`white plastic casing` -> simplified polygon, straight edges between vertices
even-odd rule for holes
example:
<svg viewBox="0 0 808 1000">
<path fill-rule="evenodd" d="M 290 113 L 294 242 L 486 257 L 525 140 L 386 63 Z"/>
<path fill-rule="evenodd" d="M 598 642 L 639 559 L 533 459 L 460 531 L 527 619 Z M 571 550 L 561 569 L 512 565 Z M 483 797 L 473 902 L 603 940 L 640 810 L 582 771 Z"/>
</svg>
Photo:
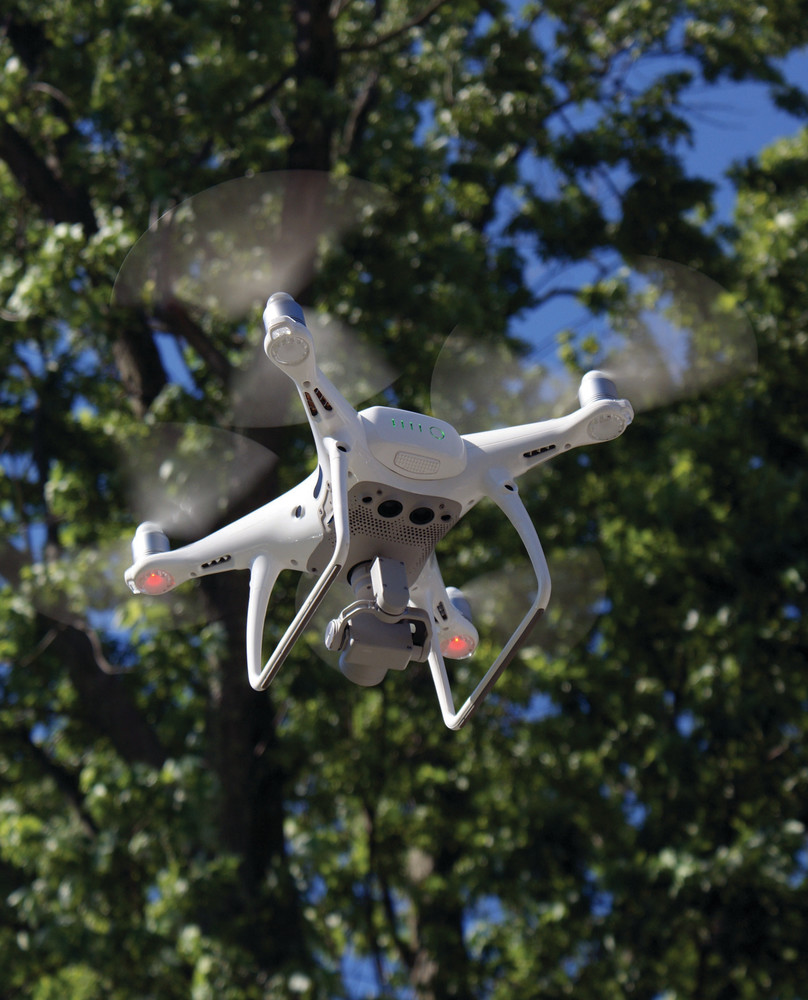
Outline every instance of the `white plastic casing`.
<svg viewBox="0 0 808 1000">
<path fill-rule="evenodd" d="M 459 475 L 465 469 L 467 462 L 466 449 L 463 439 L 451 425 L 439 419 L 397 408 L 376 406 L 363 410 L 359 415 L 363 425 L 369 450 L 376 459 L 388 469 L 405 477 L 420 480 L 443 479 Z"/>
</svg>

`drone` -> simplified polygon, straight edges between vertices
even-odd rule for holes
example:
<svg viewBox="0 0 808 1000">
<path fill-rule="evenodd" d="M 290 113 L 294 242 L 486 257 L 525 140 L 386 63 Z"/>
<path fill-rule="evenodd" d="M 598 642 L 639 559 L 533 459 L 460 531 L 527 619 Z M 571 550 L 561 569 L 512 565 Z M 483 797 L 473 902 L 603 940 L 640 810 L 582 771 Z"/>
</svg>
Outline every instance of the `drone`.
<svg viewBox="0 0 808 1000">
<path fill-rule="evenodd" d="M 316 444 L 317 467 L 304 481 L 276 499 L 199 540 L 172 550 L 166 532 L 153 520 L 138 525 L 132 543 L 133 563 L 125 572 L 125 582 L 134 594 L 161 595 L 188 581 L 232 570 L 250 570 L 246 633 L 248 681 L 257 692 L 268 688 L 335 583 L 348 584 L 355 598 L 327 626 L 323 640 L 326 650 L 339 654 L 339 669 L 348 680 L 365 687 L 378 685 L 390 670 L 402 671 L 412 662 L 428 662 L 444 723 L 451 730 L 460 730 L 478 709 L 548 607 L 551 590 L 550 573 L 538 534 L 519 494 L 516 480 L 528 471 L 572 449 L 617 439 L 633 420 L 634 410 L 605 372 L 595 369 L 583 375 L 578 392 L 579 409 L 567 415 L 500 429 L 461 434 L 443 419 L 391 406 L 376 405 L 357 411 L 319 368 L 303 309 L 288 292 L 276 292 L 269 298 L 263 315 L 265 355 L 294 383 Z M 527 553 L 535 579 L 535 595 L 526 614 L 462 705 L 456 709 L 446 660 L 471 658 L 480 643 L 469 603 L 461 591 L 444 583 L 435 552 L 436 546 L 482 498 L 491 498 L 513 525 Z M 295 570 L 316 580 L 268 660 L 263 659 L 264 624 L 275 583 L 283 570 Z"/>
</svg>

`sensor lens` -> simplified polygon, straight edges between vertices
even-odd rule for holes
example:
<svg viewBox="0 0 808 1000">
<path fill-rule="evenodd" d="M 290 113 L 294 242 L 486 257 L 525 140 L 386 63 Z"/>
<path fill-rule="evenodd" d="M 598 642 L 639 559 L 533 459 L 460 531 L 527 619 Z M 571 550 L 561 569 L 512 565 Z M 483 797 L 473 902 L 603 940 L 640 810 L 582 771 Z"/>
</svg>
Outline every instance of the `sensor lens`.
<svg viewBox="0 0 808 1000">
<path fill-rule="evenodd" d="M 426 507 L 416 507 L 411 512 L 409 518 L 412 523 L 418 525 L 425 525 L 430 523 L 435 517 L 434 511 L 430 508 Z"/>
<path fill-rule="evenodd" d="M 392 518 L 397 516 L 403 511 L 403 506 L 401 502 L 394 499 L 382 501 L 377 508 L 379 515 L 385 518 Z"/>
</svg>

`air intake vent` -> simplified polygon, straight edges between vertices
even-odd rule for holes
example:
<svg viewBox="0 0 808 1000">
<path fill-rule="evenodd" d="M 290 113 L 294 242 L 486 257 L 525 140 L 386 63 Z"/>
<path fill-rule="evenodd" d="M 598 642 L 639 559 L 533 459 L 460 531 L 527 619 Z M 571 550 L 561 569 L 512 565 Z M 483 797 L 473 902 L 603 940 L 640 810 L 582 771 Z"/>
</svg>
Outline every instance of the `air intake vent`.
<svg viewBox="0 0 808 1000">
<path fill-rule="evenodd" d="M 326 411 L 328 412 L 332 411 L 332 406 L 327 398 L 321 391 L 319 388 L 315 387 L 314 392 L 317 398 L 321 403 Z"/>
<path fill-rule="evenodd" d="M 230 554 L 226 554 L 209 561 L 205 563 L 201 564 L 201 569 L 206 570 L 228 562 L 233 558 Z"/>
<path fill-rule="evenodd" d="M 556 450 L 557 445 L 553 444 L 543 446 L 524 453 L 523 458 L 530 459 L 539 455 Z"/>
</svg>

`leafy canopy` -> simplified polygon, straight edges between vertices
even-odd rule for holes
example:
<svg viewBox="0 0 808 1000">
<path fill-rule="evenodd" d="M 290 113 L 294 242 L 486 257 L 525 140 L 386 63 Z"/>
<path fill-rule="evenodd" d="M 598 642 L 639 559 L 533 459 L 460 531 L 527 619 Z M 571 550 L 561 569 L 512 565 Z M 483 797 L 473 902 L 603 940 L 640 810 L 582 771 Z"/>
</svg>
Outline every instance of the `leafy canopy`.
<svg viewBox="0 0 808 1000">
<path fill-rule="evenodd" d="M 796 2 L 526 3 L 424 0 L 228 2 L 19 1 L 5 6 L 0 25 L 0 299 L 2 590 L 0 594 L 0 960 L 8 997 L 338 997 L 359 995 L 441 997 L 798 997 L 805 986 L 805 751 L 804 403 L 807 143 L 803 132 L 740 168 L 736 234 L 711 223 L 711 182 L 684 170 L 692 89 L 726 80 L 756 80 L 788 111 L 804 116 L 807 99 L 779 73 L 778 59 L 808 41 L 803 6 Z M 110 544 L 128 542 L 134 525 L 120 456 L 157 422 L 229 426 L 228 387 L 257 344 L 257 315 L 232 322 L 191 302 L 111 304 L 110 291 L 126 253 L 152 221 L 187 197 L 225 180 L 282 168 L 328 170 L 383 186 L 394 206 L 368 217 L 312 277 L 304 295 L 386 352 L 403 405 L 426 407 L 429 372 L 445 335 L 459 322 L 481 340 L 503 338 L 512 319 L 580 287 L 574 264 L 587 266 L 585 302 L 601 313 L 619 304 L 603 281 L 623 254 L 662 255 L 711 274 L 748 306 L 760 343 L 758 375 L 639 422 L 619 444 L 555 464 L 525 485 L 525 497 L 546 542 L 563 547 L 595 543 L 606 567 L 609 609 L 585 642 L 547 658 L 539 636 L 468 729 L 453 737 L 439 725 L 430 678 L 414 668 L 371 691 L 352 688 L 303 644 L 269 693 L 255 696 L 246 683 L 242 646 L 246 580 L 214 576 L 175 620 L 168 604 L 139 609 L 122 595 L 114 617 L 100 590 Z M 313 458 L 303 430 L 249 430 L 281 459 L 222 519 L 259 505 L 302 478 Z M 446 540 L 446 570 L 499 567 L 515 557 L 513 541 L 484 510 Z M 295 583 L 288 582 L 266 627 L 268 644 L 291 612 Z"/>
</svg>

